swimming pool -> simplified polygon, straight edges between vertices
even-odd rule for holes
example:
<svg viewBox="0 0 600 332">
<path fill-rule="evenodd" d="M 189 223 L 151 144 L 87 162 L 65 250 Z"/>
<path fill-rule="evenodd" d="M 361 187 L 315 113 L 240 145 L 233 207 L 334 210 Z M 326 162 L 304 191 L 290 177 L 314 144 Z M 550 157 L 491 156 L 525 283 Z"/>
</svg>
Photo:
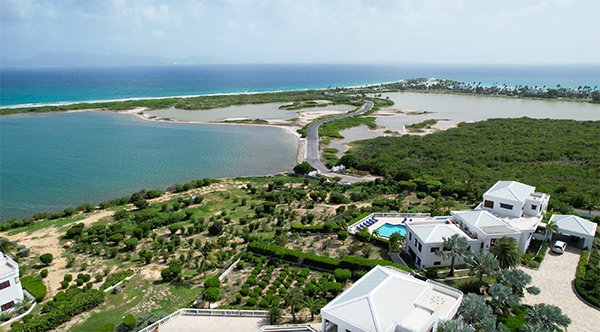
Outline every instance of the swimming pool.
<svg viewBox="0 0 600 332">
<path fill-rule="evenodd" d="M 394 233 L 398 233 L 403 236 L 405 236 L 406 232 L 406 227 L 402 225 L 393 225 L 387 223 L 377 229 L 379 235 L 390 238 L 389 237 Z"/>
</svg>

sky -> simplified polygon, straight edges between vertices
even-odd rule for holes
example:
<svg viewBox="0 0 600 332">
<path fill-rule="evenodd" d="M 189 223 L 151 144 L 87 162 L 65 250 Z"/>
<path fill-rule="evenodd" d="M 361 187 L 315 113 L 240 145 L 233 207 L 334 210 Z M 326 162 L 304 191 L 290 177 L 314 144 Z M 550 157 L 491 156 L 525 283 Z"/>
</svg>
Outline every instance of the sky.
<svg viewBox="0 0 600 332">
<path fill-rule="evenodd" d="M 113 0 L 0 0 L 0 47 L 3 58 L 26 58 L 45 53 L 70 53 L 148 55 L 175 58 L 202 56 L 233 63 L 456 63 L 509 64 L 600 63 L 600 0 L 370 0 L 231 0 L 217 1 Z"/>
</svg>

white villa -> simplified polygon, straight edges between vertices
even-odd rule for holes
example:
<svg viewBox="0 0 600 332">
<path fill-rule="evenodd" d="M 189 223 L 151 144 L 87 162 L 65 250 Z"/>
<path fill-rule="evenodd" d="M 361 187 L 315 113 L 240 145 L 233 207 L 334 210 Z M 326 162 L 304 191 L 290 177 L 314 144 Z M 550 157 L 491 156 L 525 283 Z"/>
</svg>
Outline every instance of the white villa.
<svg viewBox="0 0 600 332">
<path fill-rule="evenodd" d="M 483 195 L 483 202 L 472 211 L 451 211 L 452 217 L 441 223 L 433 219 L 406 223 L 406 251 L 415 258 L 415 265 L 420 268 L 425 268 L 435 266 L 449 266 L 451 261 L 442 259 L 436 252 L 442 249 L 444 239 L 456 234 L 465 237 L 469 243 L 471 252 L 487 253 L 498 239 L 505 237 L 514 238 L 518 244 L 519 251 L 525 252 L 546 211 L 550 196 L 546 194 L 535 192 L 535 188 L 518 182 L 510 181 L 499 181 Z M 461 263 L 463 259 L 459 259 L 456 263 Z"/>
<path fill-rule="evenodd" d="M 322 332 L 418 332 L 435 331 L 439 323 L 454 318 L 464 295 L 458 290 L 431 280 L 423 281 L 415 278 L 408 273 L 404 271 L 390 267 L 376 266 L 341 294 L 321 309 L 322 325 Z"/>
<path fill-rule="evenodd" d="M 19 267 L 17 263 L 9 257 L 0 252 L 0 311 L 3 312 L 12 308 L 15 304 L 23 301 L 24 296 L 19 277 Z"/>
</svg>

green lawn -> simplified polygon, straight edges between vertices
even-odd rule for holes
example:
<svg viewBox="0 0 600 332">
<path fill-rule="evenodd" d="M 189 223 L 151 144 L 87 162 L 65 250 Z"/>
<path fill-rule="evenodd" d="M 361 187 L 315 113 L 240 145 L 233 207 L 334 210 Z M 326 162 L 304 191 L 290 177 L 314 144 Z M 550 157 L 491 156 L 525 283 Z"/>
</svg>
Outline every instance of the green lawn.
<svg viewBox="0 0 600 332">
<path fill-rule="evenodd" d="M 90 316 L 82 323 L 73 327 L 70 331 L 77 332 L 82 332 L 106 330 L 108 326 L 112 324 L 113 328 L 118 326 L 122 322 L 122 318 L 128 314 L 135 314 L 143 312 L 148 312 L 161 311 L 170 313 L 180 308 L 189 307 L 194 300 L 200 295 L 200 289 L 185 285 L 162 283 L 153 283 L 135 276 L 126 285 L 120 294 L 108 294 L 105 303 L 99 307 L 99 310 L 94 310 Z"/>
</svg>

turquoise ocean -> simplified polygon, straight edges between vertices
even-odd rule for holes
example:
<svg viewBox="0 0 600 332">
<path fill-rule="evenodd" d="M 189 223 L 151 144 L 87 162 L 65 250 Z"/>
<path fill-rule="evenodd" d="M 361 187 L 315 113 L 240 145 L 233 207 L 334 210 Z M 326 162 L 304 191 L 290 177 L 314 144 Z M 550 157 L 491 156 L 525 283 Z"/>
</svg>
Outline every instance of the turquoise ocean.
<svg viewBox="0 0 600 332">
<path fill-rule="evenodd" d="M 283 129 L 246 126 L 201 125 L 149 122 L 127 115 L 104 112 L 82 112 L 53 114 L 0 116 L 0 220 L 29 216 L 39 211 L 57 211 L 84 203 L 94 203 L 128 194 L 143 188 L 165 188 L 173 184 L 206 177 L 228 177 L 262 175 L 291 170 L 295 162 L 297 144 L 295 138 Z M 379 83 L 417 77 L 437 77 L 485 84 L 568 86 L 596 86 L 600 81 L 600 67 L 596 65 L 576 66 L 474 66 L 452 65 L 313 65 L 223 65 L 105 68 L 0 68 L 0 106 L 44 104 L 133 98 L 306 89 Z"/>
</svg>

